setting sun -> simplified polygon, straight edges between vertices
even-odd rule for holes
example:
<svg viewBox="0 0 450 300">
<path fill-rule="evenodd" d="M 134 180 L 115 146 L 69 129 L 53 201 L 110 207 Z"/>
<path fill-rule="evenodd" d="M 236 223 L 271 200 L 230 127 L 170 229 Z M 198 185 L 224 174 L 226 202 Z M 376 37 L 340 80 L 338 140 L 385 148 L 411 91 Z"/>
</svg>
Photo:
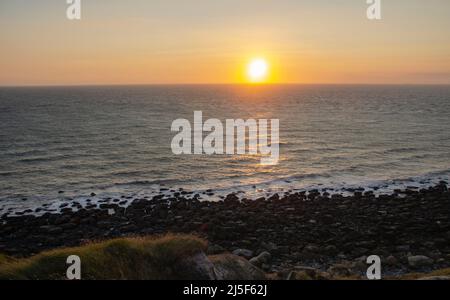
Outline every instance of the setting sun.
<svg viewBox="0 0 450 300">
<path fill-rule="evenodd" d="M 257 59 L 253 59 L 249 64 L 247 70 L 248 80 L 254 83 L 261 83 L 266 81 L 268 76 L 269 70 L 269 66 L 266 60 L 264 59 L 259 58 Z"/>
</svg>

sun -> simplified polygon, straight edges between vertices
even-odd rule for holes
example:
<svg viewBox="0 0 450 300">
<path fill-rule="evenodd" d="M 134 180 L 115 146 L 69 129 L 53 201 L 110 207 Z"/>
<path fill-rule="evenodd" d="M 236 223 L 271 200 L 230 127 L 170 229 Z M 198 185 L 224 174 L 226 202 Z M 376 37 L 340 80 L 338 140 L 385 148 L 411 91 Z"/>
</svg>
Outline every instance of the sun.
<svg viewBox="0 0 450 300">
<path fill-rule="evenodd" d="M 250 61 L 247 68 L 247 75 L 250 82 L 255 83 L 262 83 L 266 81 L 268 77 L 269 71 L 269 65 L 265 59 L 261 58 L 257 58 Z"/>
</svg>

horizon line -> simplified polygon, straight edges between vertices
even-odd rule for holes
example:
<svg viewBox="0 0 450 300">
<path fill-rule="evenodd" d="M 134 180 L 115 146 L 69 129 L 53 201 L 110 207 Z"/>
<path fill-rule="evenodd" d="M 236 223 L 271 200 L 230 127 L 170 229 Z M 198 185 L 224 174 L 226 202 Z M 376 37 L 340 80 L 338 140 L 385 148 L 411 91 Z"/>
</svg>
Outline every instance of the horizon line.
<svg viewBox="0 0 450 300">
<path fill-rule="evenodd" d="M 259 84 L 251 83 L 114 83 L 74 84 L 28 84 L 6 85 L 0 84 L 0 88 L 36 88 L 43 87 L 41 88 L 58 87 L 114 87 L 137 86 L 256 86 L 280 86 L 301 85 L 305 86 L 309 85 L 348 86 L 449 86 L 450 83 L 283 83 L 263 83 Z"/>
</svg>

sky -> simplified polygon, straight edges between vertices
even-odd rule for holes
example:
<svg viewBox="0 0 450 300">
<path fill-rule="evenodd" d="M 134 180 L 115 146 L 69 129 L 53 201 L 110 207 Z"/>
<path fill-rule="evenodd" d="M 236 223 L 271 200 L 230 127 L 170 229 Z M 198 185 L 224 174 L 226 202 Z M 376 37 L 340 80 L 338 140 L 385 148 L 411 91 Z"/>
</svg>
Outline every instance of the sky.
<svg viewBox="0 0 450 300">
<path fill-rule="evenodd" d="M 450 0 L 382 0 L 382 20 L 372 22 L 366 18 L 367 0 L 139 0 L 82 0 L 82 20 L 70 21 L 66 19 L 67 0 L 0 0 L 0 86 L 17 85 L 174 84 L 231 83 L 246 83 L 246 67 L 253 58 L 264 58 L 270 66 L 269 83 L 400 84 L 450 84 Z"/>
</svg>

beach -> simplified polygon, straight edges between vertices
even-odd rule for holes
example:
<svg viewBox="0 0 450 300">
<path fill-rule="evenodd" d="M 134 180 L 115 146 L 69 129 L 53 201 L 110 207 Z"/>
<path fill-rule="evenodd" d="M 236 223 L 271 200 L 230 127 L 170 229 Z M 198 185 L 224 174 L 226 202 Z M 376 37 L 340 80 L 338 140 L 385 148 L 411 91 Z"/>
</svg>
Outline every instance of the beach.
<svg viewBox="0 0 450 300">
<path fill-rule="evenodd" d="M 269 198 L 249 199 L 240 199 L 234 194 L 230 194 L 222 202 L 198 201 L 199 196 L 182 190 L 168 200 L 162 195 L 147 199 L 127 199 L 131 202 L 126 208 L 119 205 L 127 196 L 116 199 L 107 198 L 94 208 L 80 208 L 80 203 L 63 204 L 59 213 L 45 212 L 46 207 L 41 207 L 44 213 L 39 216 L 3 213 L 0 223 L 0 252 L 19 257 L 26 257 L 47 250 L 59 247 L 76 246 L 89 242 L 115 238 L 152 235 L 163 235 L 167 233 L 184 233 L 197 235 L 209 241 L 208 254 L 229 252 L 245 256 L 249 259 L 263 252 L 270 252 L 271 262 L 260 266 L 265 272 L 278 272 L 298 266 L 305 266 L 325 270 L 336 265 L 345 267 L 349 274 L 365 272 L 367 268 L 365 258 L 371 255 L 381 256 L 384 274 L 400 274 L 415 271 L 428 271 L 450 267 L 450 194 L 446 182 L 441 182 L 435 186 L 424 189 L 411 188 L 397 191 L 389 195 L 375 195 L 372 191 L 354 190 L 351 195 L 331 194 L 318 190 L 273 195 Z"/>
</svg>

